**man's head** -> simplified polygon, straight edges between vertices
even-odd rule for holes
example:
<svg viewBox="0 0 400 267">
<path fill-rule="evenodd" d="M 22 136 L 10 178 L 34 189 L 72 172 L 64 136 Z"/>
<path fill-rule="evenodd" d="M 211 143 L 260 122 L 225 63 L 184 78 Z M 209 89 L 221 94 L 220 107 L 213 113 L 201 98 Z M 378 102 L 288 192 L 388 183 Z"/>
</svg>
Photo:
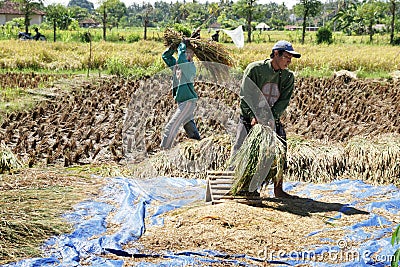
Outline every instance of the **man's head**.
<svg viewBox="0 0 400 267">
<path fill-rule="evenodd" d="M 194 51 L 190 48 L 187 47 L 185 54 L 186 52 L 186 56 L 187 60 L 191 62 L 192 60 L 193 62 Z"/>
<path fill-rule="evenodd" d="M 271 57 L 271 59 L 273 54 L 274 56 L 274 51 L 284 51 L 290 54 L 294 57 L 296 58 L 300 58 L 301 56 L 301 54 L 295 51 L 291 43 L 287 41 L 283 40 L 276 42 L 272 49 Z"/>
<path fill-rule="evenodd" d="M 301 57 L 301 54 L 295 51 L 294 50 L 290 42 L 282 40 L 283 41 L 279 41 L 273 46 L 271 55 L 270 56 L 272 60 L 272 64 L 275 70 L 282 69 L 282 70 L 287 68 L 291 62 L 292 57 L 299 58 Z"/>
</svg>

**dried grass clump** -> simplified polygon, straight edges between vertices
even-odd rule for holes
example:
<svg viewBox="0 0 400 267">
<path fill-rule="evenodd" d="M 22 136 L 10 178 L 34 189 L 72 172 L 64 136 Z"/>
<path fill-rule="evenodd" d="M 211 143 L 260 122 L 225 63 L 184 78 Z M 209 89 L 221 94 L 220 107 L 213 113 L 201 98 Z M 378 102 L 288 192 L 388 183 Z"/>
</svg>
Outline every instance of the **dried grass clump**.
<svg viewBox="0 0 400 267">
<path fill-rule="evenodd" d="M 11 172 L 17 170 L 23 166 L 19 159 L 15 156 L 12 152 L 3 141 L 2 141 L 0 145 L 0 173 L 9 172 Z"/>
<path fill-rule="evenodd" d="M 390 135 L 383 135 L 373 138 L 359 137 L 355 137 L 344 143 L 334 142 L 330 143 L 292 138 L 288 139 L 288 168 L 287 175 L 290 180 L 298 180 L 312 182 L 327 182 L 342 178 L 358 179 L 376 184 L 387 184 L 392 183 L 396 185 L 400 185 L 400 136 L 395 133 Z"/>
<path fill-rule="evenodd" d="M 141 163 L 133 166 L 132 175 L 135 177 L 153 177 L 160 176 L 183 177 L 205 179 L 207 170 L 221 170 L 225 169 L 230 155 L 231 143 L 230 136 L 226 134 L 222 135 L 212 135 L 199 141 L 190 140 L 183 142 L 169 150 L 159 152 Z"/>
<path fill-rule="evenodd" d="M 328 182 L 338 178 L 344 174 L 346 161 L 345 157 L 344 148 L 340 143 L 321 143 L 316 141 L 306 140 L 299 137 L 292 137 L 288 139 L 288 166 L 287 175 L 290 180 L 298 180 L 310 182 Z"/>
<path fill-rule="evenodd" d="M 57 168 L 35 169 L 24 168 L 18 173 L 0 175 L 0 201 L 1 205 L 0 214 L 0 266 L 11 262 L 15 262 L 23 259 L 43 256 L 40 247 L 50 237 L 71 231 L 71 225 L 64 220 L 61 216 L 64 212 L 70 210 L 72 206 L 90 196 L 98 194 L 100 187 L 104 185 L 104 180 L 94 179 L 92 175 L 93 171 L 89 171 L 85 174 L 81 169 L 77 170 Z"/>
<path fill-rule="evenodd" d="M 361 137 L 357 137 L 350 140 L 345 147 L 345 151 L 347 158 L 347 174 L 351 177 L 356 177 L 365 181 L 369 181 L 376 184 L 382 184 L 393 183 L 400 186 L 399 178 L 400 178 L 400 135 L 385 135 L 383 136 L 378 136 L 371 140 Z"/>
<path fill-rule="evenodd" d="M 201 61 L 218 63 L 229 66 L 234 66 L 234 61 L 224 47 L 220 44 L 214 41 L 210 40 L 191 38 L 187 38 L 190 42 L 190 47 L 194 52 L 197 58 Z M 184 37 L 182 34 L 171 29 L 167 28 L 164 33 L 164 46 L 170 46 L 172 45 L 177 47 Z"/>
<path fill-rule="evenodd" d="M 278 181 L 283 178 L 283 165 L 285 158 L 285 151 L 284 146 L 275 132 L 271 128 L 257 123 L 250 131 L 241 147 L 233 157 L 230 164 L 235 167 L 234 182 L 231 189 L 231 193 L 235 195 L 241 190 L 253 192 L 260 186 L 264 180 L 268 184 L 271 180 Z M 263 173 L 263 169 L 265 171 L 269 169 L 271 168 L 266 178 Z"/>
</svg>

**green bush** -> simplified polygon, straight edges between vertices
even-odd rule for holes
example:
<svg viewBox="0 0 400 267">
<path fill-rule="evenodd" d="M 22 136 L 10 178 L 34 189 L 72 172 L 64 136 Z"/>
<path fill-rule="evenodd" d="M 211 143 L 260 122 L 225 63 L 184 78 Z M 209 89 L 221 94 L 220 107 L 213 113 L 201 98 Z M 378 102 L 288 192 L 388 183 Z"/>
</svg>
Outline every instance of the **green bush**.
<svg viewBox="0 0 400 267">
<path fill-rule="evenodd" d="M 126 40 L 128 43 L 132 43 L 140 41 L 141 38 L 140 38 L 139 34 L 135 33 L 131 33 L 133 34 L 129 34 L 126 38 Z"/>
<path fill-rule="evenodd" d="M 325 43 L 330 44 L 333 42 L 332 35 L 332 31 L 328 28 L 324 27 L 320 27 L 316 35 L 317 39 L 317 44 Z"/>
<path fill-rule="evenodd" d="M 176 24 L 173 25 L 174 30 L 178 32 L 181 32 L 184 36 L 189 37 L 191 36 L 191 30 L 187 27 L 181 24 L 176 23 Z"/>
<path fill-rule="evenodd" d="M 398 36 L 394 38 L 393 41 L 393 45 L 400 45 L 400 36 Z"/>
<path fill-rule="evenodd" d="M 126 76 L 128 73 L 128 69 L 124 60 L 119 57 L 111 57 L 106 60 L 106 67 L 109 74 L 113 75 L 122 76 Z"/>
</svg>

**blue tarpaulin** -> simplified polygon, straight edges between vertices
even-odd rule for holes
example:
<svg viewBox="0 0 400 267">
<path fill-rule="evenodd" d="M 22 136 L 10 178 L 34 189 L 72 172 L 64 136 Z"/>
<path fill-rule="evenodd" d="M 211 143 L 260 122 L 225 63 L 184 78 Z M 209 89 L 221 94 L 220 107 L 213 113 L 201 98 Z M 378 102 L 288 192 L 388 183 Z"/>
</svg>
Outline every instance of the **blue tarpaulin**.
<svg viewBox="0 0 400 267">
<path fill-rule="evenodd" d="M 44 258 L 25 259 L 19 262 L 3 265 L 9 267 L 63 266 L 67 267 L 78 266 L 99 266 L 122 267 L 124 263 L 123 257 L 133 257 L 143 259 L 138 261 L 136 266 L 196 266 L 211 265 L 215 262 L 241 266 L 261 266 L 267 259 L 251 257 L 246 255 L 227 255 L 222 252 L 208 250 L 177 252 L 169 252 L 162 255 L 142 253 L 138 248 L 125 250 L 123 246 L 129 242 L 140 242 L 140 238 L 145 230 L 145 218 L 149 218 L 153 225 L 162 225 L 163 221 L 160 215 L 168 211 L 188 205 L 194 202 L 203 201 L 205 193 L 205 180 L 160 177 L 148 179 L 117 178 L 108 178 L 108 185 L 103 188 L 101 196 L 96 199 L 83 202 L 75 206 L 73 211 L 65 215 L 66 219 L 74 224 L 74 232 L 54 237 L 43 245 Z M 285 183 L 285 190 L 289 192 L 302 184 L 301 191 L 296 191 L 297 195 L 315 200 L 321 198 L 326 191 L 339 197 L 344 194 L 350 194 L 352 198 L 351 202 L 343 204 L 334 219 L 339 219 L 355 205 L 362 206 L 364 210 L 370 212 L 368 219 L 347 227 L 343 230 L 351 230 L 342 240 L 351 240 L 362 244 L 356 249 L 357 257 L 350 262 L 336 266 L 384 266 L 390 265 L 390 257 L 399 246 L 391 246 L 390 241 L 391 234 L 396 226 L 377 211 L 382 209 L 394 215 L 400 215 L 400 190 L 393 185 L 385 186 L 373 186 L 358 180 L 345 180 L 322 184 L 291 182 Z M 335 266 L 318 260 L 318 258 L 333 252 L 338 252 L 343 249 L 340 245 L 332 246 L 313 244 L 313 249 L 307 248 L 303 254 L 307 253 L 313 256 L 288 254 L 280 255 L 280 259 L 269 259 L 268 262 L 277 266 L 293 266 L 306 263 L 310 266 Z M 156 257 L 160 258 L 160 263 L 149 263 L 145 258 Z M 121 256 L 119 260 L 109 258 L 109 254 Z M 319 232 L 310 232 L 309 235 L 314 235 Z M 111 224 L 112 230 L 108 229 Z"/>
</svg>

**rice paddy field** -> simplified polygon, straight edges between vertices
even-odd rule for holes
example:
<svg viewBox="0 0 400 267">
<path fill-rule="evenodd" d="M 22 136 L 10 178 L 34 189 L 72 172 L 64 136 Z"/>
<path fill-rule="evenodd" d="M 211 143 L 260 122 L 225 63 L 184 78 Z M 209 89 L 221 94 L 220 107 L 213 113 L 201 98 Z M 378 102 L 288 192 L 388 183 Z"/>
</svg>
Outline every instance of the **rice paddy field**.
<svg viewBox="0 0 400 267">
<path fill-rule="evenodd" d="M 205 179 L 207 170 L 224 170 L 229 159 L 239 110 L 238 90 L 242 71 L 250 61 L 267 58 L 272 43 L 246 45 L 242 51 L 226 43 L 235 63 L 232 78 L 224 81 L 198 79 L 195 86 L 200 97 L 195 119 L 203 139 L 193 143 L 180 131 L 173 149 L 167 155 L 158 149 L 163 128 L 175 107 L 170 95 L 170 80 L 163 74 L 164 66 L 160 56 L 164 48 L 161 42 L 146 41 L 130 44 L 93 43 L 91 54 L 89 44 L 0 41 L 0 109 L 1 170 L 0 183 L 0 265 L 41 254 L 40 245 L 50 236 L 70 231 L 71 226 L 59 217 L 77 202 L 96 196 L 101 185 L 92 179 L 92 175 L 107 176 L 121 175 L 139 177 L 172 176 Z M 296 88 L 291 102 L 282 119 L 288 135 L 288 168 L 284 175 L 284 180 L 320 183 L 343 179 L 358 179 L 375 185 L 400 184 L 400 81 L 398 76 L 400 60 L 398 48 L 390 46 L 344 45 L 321 46 L 296 44 L 295 48 L 303 54 L 302 58 L 293 62 L 290 68 L 296 72 Z M 375 78 L 362 78 L 366 74 Z M 154 240 L 145 241 L 154 245 Z"/>
</svg>

